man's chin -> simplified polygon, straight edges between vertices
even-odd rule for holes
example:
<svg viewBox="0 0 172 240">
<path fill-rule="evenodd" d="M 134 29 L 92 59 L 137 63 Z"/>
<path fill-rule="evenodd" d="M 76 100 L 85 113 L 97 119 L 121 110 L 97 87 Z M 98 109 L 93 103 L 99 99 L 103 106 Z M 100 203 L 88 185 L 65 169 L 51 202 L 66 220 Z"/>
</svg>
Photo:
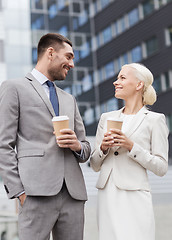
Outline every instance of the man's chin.
<svg viewBox="0 0 172 240">
<path fill-rule="evenodd" d="M 55 81 L 64 81 L 66 79 L 58 79 Z"/>
<path fill-rule="evenodd" d="M 58 76 L 57 78 L 56 76 L 56 81 L 64 81 L 66 78 L 66 76 Z"/>
</svg>

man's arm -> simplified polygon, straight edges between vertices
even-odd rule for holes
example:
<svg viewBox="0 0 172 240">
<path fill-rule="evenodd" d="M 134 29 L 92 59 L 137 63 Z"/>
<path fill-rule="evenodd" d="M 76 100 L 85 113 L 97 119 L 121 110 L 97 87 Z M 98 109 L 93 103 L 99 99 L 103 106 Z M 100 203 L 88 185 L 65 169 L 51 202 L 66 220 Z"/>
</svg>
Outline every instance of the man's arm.
<svg viewBox="0 0 172 240">
<path fill-rule="evenodd" d="M 86 140 L 85 135 L 85 130 L 84 125 L 77 106 L 75 99 L 73 97 L 74 101 L 74 131 L 70 129 L 64 129 L 60 131 L 62 135 L 58 136 L 56 139 L 59 146 L 59 147 L 64 148 L 70 148 L 73 152 L 79 161 L 79 162 L 83 162 L 87 161 L 90 155 L 91 149 L 89 142 Z"/>
<path fill-rule="evenodd" d="M 18 194 L 25 190 L 22 185 L 18 171 L 18 163 L 15 150 L 16 145 L 17 135 L 19 120 L 19 101 L 17 91 L 12 81 L 3 82 L 0 88 L 0 174 L 2 177 L 7 194 L 9 198 L 14 198 Z"/>
<path fill-rule="evenodd" d="M 75 112 L 74 127 L 74 131 L 77 137 L 77 138 L 81 145 L 82 152 L 82 156 L 80 156 L 80 157 L 75 154 L 78 158 L 80 162 L 84 162 L 87 161 L 90 156 L 91 151 L 91 147 L 89 142 L 86 139 L 86 134 L 84 125 L 80 114 L 79 111 L 75 98 L 74 97 Z"/>
</svg>

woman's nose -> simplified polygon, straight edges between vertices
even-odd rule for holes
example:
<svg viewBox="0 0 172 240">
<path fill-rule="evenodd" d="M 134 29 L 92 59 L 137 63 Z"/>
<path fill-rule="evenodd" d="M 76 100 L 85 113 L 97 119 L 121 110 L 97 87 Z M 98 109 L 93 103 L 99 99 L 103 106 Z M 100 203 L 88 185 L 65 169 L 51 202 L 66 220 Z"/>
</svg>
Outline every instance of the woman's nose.
<svg viewBox="0 0 172 240">
<path fill-rule="evenodd" d="M 114 81 L 113 84 L 115 87 L 118 83 L 118 79 Z"/>
</svg>

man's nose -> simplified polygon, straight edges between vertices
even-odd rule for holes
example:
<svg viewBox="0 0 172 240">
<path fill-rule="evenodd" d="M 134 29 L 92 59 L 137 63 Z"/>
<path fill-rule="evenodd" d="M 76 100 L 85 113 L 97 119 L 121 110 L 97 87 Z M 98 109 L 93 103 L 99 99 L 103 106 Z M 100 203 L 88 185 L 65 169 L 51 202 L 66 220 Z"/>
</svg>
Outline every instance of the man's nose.
<svg viewBox="0 0 172 240">
<path fill-rule="evenodd" d="M 71 62 L 69 63 L 70 67 L 70 68 L 74 68 L 74 63 L 73 59 L 69 61 Z"/>
</svg>

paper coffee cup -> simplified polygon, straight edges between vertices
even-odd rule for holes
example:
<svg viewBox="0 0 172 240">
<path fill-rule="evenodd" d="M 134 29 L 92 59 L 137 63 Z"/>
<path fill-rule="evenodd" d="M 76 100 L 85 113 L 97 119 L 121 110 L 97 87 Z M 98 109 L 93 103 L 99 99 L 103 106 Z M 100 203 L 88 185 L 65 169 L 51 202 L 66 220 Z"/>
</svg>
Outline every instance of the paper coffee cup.
<svg viewBox="0 0 172 240">
<path fill-rule="evenodd" d="M 107 132 L 111 131 L 109 130 L 115 128 L 116 129 L 120 129 L 121 130 L 123 122 L 122 120 L 108 119 L 107 120 Z"/>
<path fill-rule="evenodd" d="M 60 135 L 61 135 L 60 130 L 64 129 L 68 129 L 69 127 L 69 117 L 67 116 L 56 116 L 55 118 L 54 116 L 52 120 L 55 133 L 56 137 Z"/>
</svg>

